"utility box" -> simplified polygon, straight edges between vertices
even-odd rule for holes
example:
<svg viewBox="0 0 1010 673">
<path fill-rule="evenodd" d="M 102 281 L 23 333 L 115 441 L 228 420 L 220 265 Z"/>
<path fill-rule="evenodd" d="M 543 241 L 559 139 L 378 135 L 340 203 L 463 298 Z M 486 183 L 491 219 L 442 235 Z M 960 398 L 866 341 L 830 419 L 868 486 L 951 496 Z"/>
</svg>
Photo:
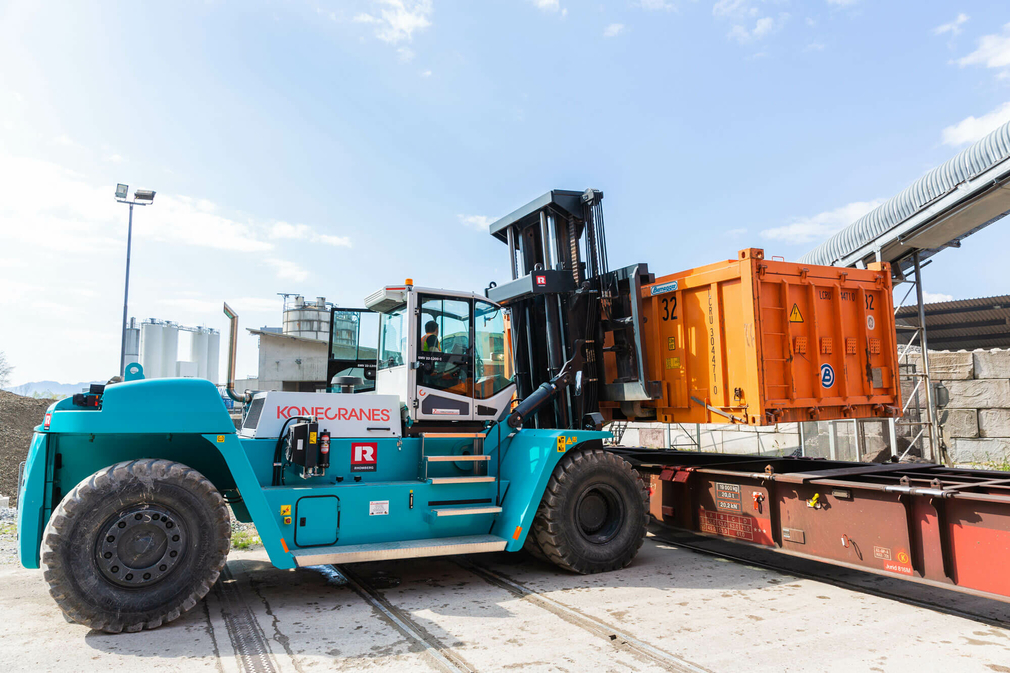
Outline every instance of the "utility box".
<svg viewBox="0 0 1010 673">
<path fill-rule="evenodd" d="M 866 270 L 766 260 L 761 249 L 745 249 L 734 259 L 658 278 L 640 288 L 645 377 L 660 397 L 631 406 L 618 404 L 626 416 L 652 415 L 659 422 L 767 424 L 787 422 L 899 416 L 901 408 L 890 273 L 887 264 L 873 264 Z"/>
</svg>

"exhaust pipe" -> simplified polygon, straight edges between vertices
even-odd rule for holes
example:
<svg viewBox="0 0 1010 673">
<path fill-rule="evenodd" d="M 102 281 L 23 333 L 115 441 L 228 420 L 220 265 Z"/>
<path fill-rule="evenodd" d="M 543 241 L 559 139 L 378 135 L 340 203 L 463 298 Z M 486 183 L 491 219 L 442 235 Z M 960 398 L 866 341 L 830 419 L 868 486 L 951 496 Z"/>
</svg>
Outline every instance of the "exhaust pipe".
<svg viewBox="0 0 1010 673">
<path fill-rule="evenodd" d="M 236 402 L 248 403 L 252 401 L 252 394 L 247 391 L 241 394 L 237 394 L 234 389 L 237 353 L 238 323 L 238 314 L 224 302 L 223 307 L 224 313 L 230 322 L 229 337 L 229 343 L 226 391 L 229 397 Z"/>
</svg>

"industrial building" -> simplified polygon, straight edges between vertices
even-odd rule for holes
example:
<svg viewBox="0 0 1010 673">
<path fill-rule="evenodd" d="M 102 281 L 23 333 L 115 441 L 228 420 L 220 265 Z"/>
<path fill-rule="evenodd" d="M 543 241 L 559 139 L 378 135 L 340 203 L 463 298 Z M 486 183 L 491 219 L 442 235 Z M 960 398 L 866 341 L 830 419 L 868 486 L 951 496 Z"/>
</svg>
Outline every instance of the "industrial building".
<svg viewBox="0 0 1010 673">
<path fill-rule="evenodd" d="M 189 327 L 172 321 L 150 318 L 137 325 L 136 318 L 131 318 L 126 331 L 126 346 L 124 354 L 124 365 L 134 362 L 141 363 L 146 378 L 169 378 L 174 377 L 206 379 L 219 384 L 220 334 L 217 330 L 203 326 Z M 180 343 L 180 334 L 186 336 Z"/>
</svg>

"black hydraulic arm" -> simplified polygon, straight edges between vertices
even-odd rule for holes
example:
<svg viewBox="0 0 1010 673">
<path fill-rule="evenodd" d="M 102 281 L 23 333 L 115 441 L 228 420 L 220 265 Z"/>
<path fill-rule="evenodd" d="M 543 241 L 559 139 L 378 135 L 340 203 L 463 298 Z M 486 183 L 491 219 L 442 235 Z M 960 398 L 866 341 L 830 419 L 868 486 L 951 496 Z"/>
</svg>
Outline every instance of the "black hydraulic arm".
<svg viewBox="0 0 1010 673">
<path fill-rule="evenodd" d="M 532 393 L 518 404 L 508 417 L 507 422 L 510 427 L 515 428 L 521 427 L 525 419 L 534 414 L 545 405 L 549 403 L 576 381 L 577 373 L 582 371 L 585 363 L 583 352 L 584 340 L 577 340 L 574 345 L 574 355 L 563 366 L 560 372 L 548 382 L 543 383 Z"/>
</svg>

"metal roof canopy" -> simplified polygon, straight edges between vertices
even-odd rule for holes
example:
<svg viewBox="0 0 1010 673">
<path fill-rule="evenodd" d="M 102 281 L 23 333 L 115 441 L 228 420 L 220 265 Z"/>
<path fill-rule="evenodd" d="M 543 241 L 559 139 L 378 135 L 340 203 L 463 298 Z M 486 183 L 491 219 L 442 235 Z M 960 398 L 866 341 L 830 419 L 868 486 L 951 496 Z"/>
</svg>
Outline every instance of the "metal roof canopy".
<svg viewBox="0 0 1010 673">
<path fill-rule="evenodd" d="M 983 348 L 1010 348 L 1010 295 L 998 296 L 924 304 L 926 322 L 927 342 L 932 350 L 951 350 Z M 918 306 L 905 306 L 896 311 L 897 335 L 900 344 L 908 343 L 918 325 Z"/>
<path fill-rule="evenodd" d="M 545 207 L 549 206 L 560 214 L 566 216 L 575 216 L 578 228 L 577 237 L 581 235 L 584 213 L 583 199 L 584 191 L 561 190 L 552 190 L 492 223 L 489 229 L 491 234 L 503 242 L 507 242 L 507 229 L 510 225 L 517 224 L 520 230 L 528 226 L 535 225 L 539 226 L 539 211 Z M 601 199 L 603 192 L 598 192 Z"/>
<path fill-rule="evenodd" d="M 924 259 L 947 247 L 959 247 L 961 240 L 1005 216 L 1010 210 L 1010 131 L 1008 122 L 925 175 L 899 194 L 893 197 L 800 258 L 800 262 L 828 265 L 855 266 L 878 260 L 891 263 L 894 271 L 903 275 L 911 266 L 911 255 L 917 250 Z"/>
</svg>

